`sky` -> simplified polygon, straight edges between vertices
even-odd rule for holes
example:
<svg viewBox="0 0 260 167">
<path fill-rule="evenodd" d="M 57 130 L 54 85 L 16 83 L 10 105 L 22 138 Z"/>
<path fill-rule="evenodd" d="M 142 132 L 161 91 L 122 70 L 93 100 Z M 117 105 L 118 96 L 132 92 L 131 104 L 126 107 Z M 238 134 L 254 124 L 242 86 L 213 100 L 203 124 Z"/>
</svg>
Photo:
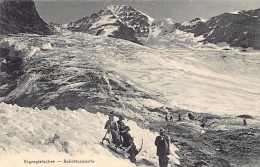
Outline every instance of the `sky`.
<svg viewBox="0 0 260 167">
<path fill-rule="evenodd" d="M 52 22 L 64 24 L 75 21 L 84 17 L 89 16 L 94 13 L 96 13 L 110 5 L 129 5 L 138 10 L 156 19 L 161 18 L 171 18 L 175 21 L 180 22 L 191 20 L 198 17 L 201 18 L 208 19 L 214 16 L 227 12 L 231 12 L 241 10 L 250 10 L 260 8 L 260 0 L 137 0 L 139 1 L 133 0 L 82 0 L 78 1 L 58 0 L 53 1 L 45 0 L 34 0 L 36 5 L 36 9 L 43 20 L 47 22 Z"/>
</svg>

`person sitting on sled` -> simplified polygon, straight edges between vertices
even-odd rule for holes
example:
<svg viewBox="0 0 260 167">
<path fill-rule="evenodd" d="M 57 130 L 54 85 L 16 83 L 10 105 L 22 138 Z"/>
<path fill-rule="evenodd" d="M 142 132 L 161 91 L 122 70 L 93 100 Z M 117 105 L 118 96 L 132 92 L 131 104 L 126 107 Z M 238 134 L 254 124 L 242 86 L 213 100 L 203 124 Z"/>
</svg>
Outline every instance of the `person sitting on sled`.
<svg viewBox="0 0 260 167">
<path fill-rule="evenodd" d="M 136 163 L 136 159 L 135 157 L 138 153 L 138 152 L 135 145 L 132 137 L 129 133 L 130 129 L 128 126 L 125 126 L 124 130 L 122 132 L 121 130 L 122 139 L 123 137 L 123 142 L 122 147 L 129 147 L 132 143 L 132 147 L 131 147 L 128 152 L 130 156 L 129 157 L 129 158 L 132 163 Z"/>
<path fill-rule="evenodd" d="M 123 121 L 124 119 L 125 118 L 121 115 L 120 114 L 119 119 L 117 122 L 119 129 L 120 140 L 122 144 L 122 141 L 121 136 L 122 136 L 121 132 L 124 131 L 124 130 L 126 126 Z"/>
<path fill-rule="evenodd" d="M 105 125 L 105 129 L 107 129 L 107 133 L 111 133 L 112 137 L 112 143 L 116 145 L 116 146 L 120 146 L 121 142 L 120 141 L 119 128 L 117 123 L 114 119 L 114 112 L 110 112 L 109 116 L 109 120 L 107 121 Z"/>
<path fill-rule="evenodd" d="M 124 130 L 126 126 L 123 121 L 124 119 L 124 118 L 121 114 L 119 117 L 119 120 L 117 121 L 119 129 L 119 133 L 120 132 Z"/>
</svg>

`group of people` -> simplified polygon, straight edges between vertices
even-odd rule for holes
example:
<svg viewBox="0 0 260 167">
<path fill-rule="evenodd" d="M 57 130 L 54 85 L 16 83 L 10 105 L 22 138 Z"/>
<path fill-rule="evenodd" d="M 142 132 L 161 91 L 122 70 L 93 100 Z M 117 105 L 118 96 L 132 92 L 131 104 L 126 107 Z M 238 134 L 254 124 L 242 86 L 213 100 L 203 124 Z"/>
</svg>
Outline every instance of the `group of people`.
<svg viewBox="0 0 260 167">
<path fill-rule="evenodd" d="M 171 114 L 170 116 L 166 115 L 165 117 L 165 121 L 173 121 L 173 116 Z"/>
<path fill-rule="evenodd" d="M 124 118 L 123 116 L 119 116 L 119 120 L 118 121 L 114 120 L 114 116 L 115 116 L 113 112 L 110 112 L 109 116 L 109 120 L 106 122 L 105 127 L 106 128 L 108 133 L 111 133 L 112 137 L 112 143 L 110 144 L 114 144 L 117 147 L 132 147 L 128 150 L 129 156 L 130 161 L 134 163 L 136 162 L 136 158 L 135 157 L 138 152 L 134 143 L 133 138 L 129 133 L 130 129 L 128 125 L 127 127 L 123 122 Z"/>
<path fill-rule="evenodd" d="M 130 156 L 129 157 L 130 161 L 134 163 L 136 162 L 136 158 L 135 157 L 138 152 L 135 145 L 132 137 L 129 133 L 130 129 L 128 125 L 127 127 L 123 122 L 124 119 L 123 116 L 119 116 L 119 120 L 117 121 L 114 120 L 114 112 L 110 112 L 109 116 L 109 120 L 107 121 L 105 125 L 105 129 L 107 129 L 107 133 L 111 133 L 112 137 L 112 143 L 118 147 L 127 147 L 131 146 L 131 147 L 128 152 Z M 157 155 L 159 158 L 159 166 L 162 167 L 166 167 L 168 166 L 168 162 L 169 160 L 168 155 L 170 155 L 170 138 L 165 134 L 165 130 L 163 129 L 164 128 L 160 129 L 160 135 L 156 137 L 155 142 L 155 144 L 157 148 Z"/>
</svg>

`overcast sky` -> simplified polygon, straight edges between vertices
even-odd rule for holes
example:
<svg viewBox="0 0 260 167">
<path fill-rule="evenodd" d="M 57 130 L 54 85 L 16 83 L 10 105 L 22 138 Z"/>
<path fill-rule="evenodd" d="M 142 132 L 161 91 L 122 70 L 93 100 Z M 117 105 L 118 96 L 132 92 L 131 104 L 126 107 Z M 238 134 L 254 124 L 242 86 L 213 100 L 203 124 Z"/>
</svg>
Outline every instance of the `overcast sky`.
<svg viewBox="0 0 260 167">
<path fill-rule="evenodd" d="M 74 21 L 86 16 L 90 16 L 91 14 L 96 13 L 110 5 L 129 5 L 138 10 L 154 18 L 171 18 L 178 22 L 182 22 L 187 20 L 191 20 L 198 17 L 207 19 L 214 16 L 221 14 L 225 12 L 230 12 L 240 10 L 247 10 L 260 8 L 260 0 L 147 0 L 143 1 L 141 0 L 137 1 L 129 0 L 88 0 L 75 1 L 61 0 L 52 1 L 44 0 L 35 0 L 36 7 L 39 14 L 46 22 L 67 23 Z"/>
</svg>

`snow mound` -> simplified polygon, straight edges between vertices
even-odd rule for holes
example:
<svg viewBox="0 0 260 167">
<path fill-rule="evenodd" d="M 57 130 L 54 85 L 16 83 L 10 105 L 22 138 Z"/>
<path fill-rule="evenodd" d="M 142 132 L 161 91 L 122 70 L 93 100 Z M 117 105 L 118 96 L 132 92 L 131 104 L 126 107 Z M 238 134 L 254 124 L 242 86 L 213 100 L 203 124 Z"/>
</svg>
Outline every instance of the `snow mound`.
<svg viewBox="0 0 260 167">
<path fill-rule="evenodd" d="M 50 43 L 46 43 L 42 45 L 42 49 L 45 50 L 52 50 L 52 44 Z"/>
<path fill-rule="evenodd" d="M 36 47 L 32 46 L 31 49 L 30 54 L 29 52 L 28 57 L 32 57 L 33 56 L 42 49 L 38 48 L 40 47 Z"/>
<path fill-rule="evenodd" d="M 93 166 L 136 166 L 127 159 L 117 157 L 104 146 L 101 145 L 100 142 L 104 136 L 105 132 L 104 125 L 107 119 L 107 116 L 100 113 L 95 114 L 89 113 L 83 109 L 74 110 L 72 111 L 68 109 L 62 110 L 57 110 L 56 108 L 52 107 L 46 110 L 41 110 L 37 108 L 26 108 L 15 105 L 6 104 L 2 102 L 0 105 L 0 161 L 2 166 L 27 166 L 30 162 L 32 166 L 36 166 L 42 163 L 46 166 L 69 166 L 73 164 L 73 166 L 83 166 L 87 164 Z M 158 164 L 158 159 L 156 155 L 156 148 L 154 144 L 155 137 L 159 134 L 150 132 L 149 130 L 140 128 L 135 122 L 129 120 L 125 120 L 125 124 L 131 127 L 130 133 L 134 138 L 137 148 L 140 147 L 142 138 L 144 141 L 143 150 L 137 157 L 137 161 L 141 162 L 148 162 L 157 166 Z M 178 157 L 174 152 L 178 149 L 173 145 L 171 145 L 171 154 L 169 157 L 172 164 L 179 164 Z M 141 166 L 147 166 L 146 163 L 141 163 Z M 65 161 L 72 162 L 70 163 L 65 163 Z"/>
</svg>

